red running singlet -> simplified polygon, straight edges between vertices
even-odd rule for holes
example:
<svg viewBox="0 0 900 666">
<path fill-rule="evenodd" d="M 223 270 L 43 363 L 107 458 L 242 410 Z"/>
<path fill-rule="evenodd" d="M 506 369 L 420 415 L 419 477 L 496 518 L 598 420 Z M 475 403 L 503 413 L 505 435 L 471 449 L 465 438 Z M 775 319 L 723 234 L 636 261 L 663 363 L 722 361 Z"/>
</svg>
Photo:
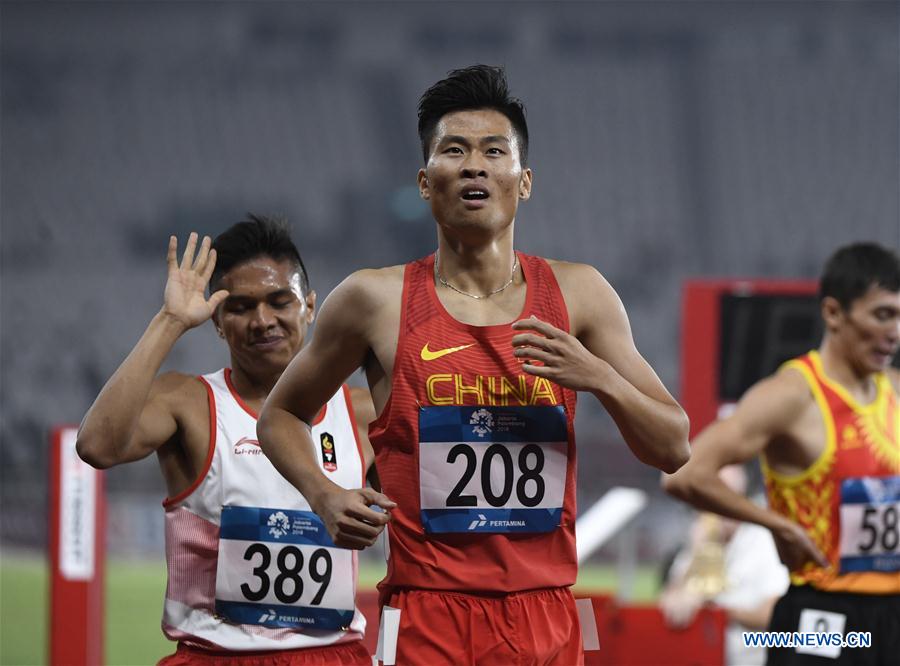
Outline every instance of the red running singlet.
<svg viewBox="0 0 900 666">
<path fill-rule="evenodd" d="M 513 352 L 511 323 L 480 327 L 461 323 L 450 316 L 438 299 L 434 283 L 434 255 L 405 266 L 400 327 L 390 398 L 379 418 L 369 426 L 383 492 L 398 504 L 388 529 L 388 573 L 380 587 L 503 593 L 573 585 L 577 571 L 575 540 L 575 448 L 573 428 L 577 393 L 523 371 Z M 520 318 L 534 316 L 568 332 L 568 312 L 552 269 L 544 259 L 518 253 L 528 290 Z"/>
</svg>

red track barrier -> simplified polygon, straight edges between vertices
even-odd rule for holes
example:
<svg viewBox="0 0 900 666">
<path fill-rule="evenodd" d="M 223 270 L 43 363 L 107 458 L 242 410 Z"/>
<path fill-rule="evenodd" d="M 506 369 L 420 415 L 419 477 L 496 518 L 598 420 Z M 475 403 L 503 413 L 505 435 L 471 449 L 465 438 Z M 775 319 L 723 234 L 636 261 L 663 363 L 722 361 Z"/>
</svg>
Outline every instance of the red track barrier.
<svg viewBox="0 0 900 666">
<path fill-rule="evenodd" d="M 75 451 L 76 427 L 56 427 L 51 438 L 49 510 L 50 618 L 50 663 L 54 665 L 79 666 L 97 666 L 103 663 L 105 535 L 105 509 L 104 478 L 102 474 L 79 459 Z"/>
</svg>

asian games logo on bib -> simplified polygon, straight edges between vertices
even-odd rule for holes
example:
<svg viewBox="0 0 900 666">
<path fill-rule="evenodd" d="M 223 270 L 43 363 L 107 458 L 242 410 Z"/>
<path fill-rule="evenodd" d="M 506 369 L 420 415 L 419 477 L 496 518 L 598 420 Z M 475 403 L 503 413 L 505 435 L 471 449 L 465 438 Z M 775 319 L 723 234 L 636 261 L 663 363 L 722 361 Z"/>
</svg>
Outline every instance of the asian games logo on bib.
<svg viewBox="0 0 900 666">
<path fill-rule="evenodd" d="M 267 523 L 269 528 L 269 532 L 273 537 L 277 539 L 288 533 L 290 526 L 290 522 L 287 516 L 281 510 L 269 515 Z"/>
<path fill-rule="evenodd" d="M 470 416 L 470 423 L 473 427 L 473 431 L 480 437 L 483 437 L 491 432 L 494 424 L 492 413 L 485 409 L 478 409 Z"/>
</svg>

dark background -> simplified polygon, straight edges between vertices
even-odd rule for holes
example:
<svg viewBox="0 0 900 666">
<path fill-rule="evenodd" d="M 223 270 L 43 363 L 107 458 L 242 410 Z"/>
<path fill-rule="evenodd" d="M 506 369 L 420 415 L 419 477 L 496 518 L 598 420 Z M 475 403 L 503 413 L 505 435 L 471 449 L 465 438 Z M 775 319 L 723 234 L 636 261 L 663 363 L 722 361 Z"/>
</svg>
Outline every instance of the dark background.
<svg viewBox="0 0 900 666">
<path fill-rule="evenodd" d="M 610 280 L 626 304 L 638 346 L 672 391 L 677 391 L 681 284 L 687 277 L 726 276 L 814 279 L 828 254 L 841 243 L 865 239 L 900 247 L 898 192 L 898 3 L 892 2 L 383 3 L 214 2 L 2 3 L 0 20 L 0 239 L 0 354 L 2 539 L 4 546 L 38 547 L 45 542 L 47 435 L 54 424 L 77 422 L 162 302 L 167 236 L 196 230 L 214 235 L 249 211 L 286 213 L 320 299 L 353 269 L 403 262 L 434 251 L 436 231 L 413 181 L 421 159 L 415 128 L 416 99 L 450 69 L 478 62 L 505 65 L 513 92 L 527 102 L 535 192 L 517 219 L 517 246 L 525 251 L 594 265 Z M 639 521 L 639 557 L 650 562 L 680 537 L 686 510 L 657 494 L 658 474 L 635 461 L 594 399 L 579 401 L 579 501 L 584 509 L 612 485 L 637 485 L 653 492 L 650 508 Z M 161 555 L 162 484 L 153 459 L 109 472 L 112 552 Z M 208 325 L 181 340 L 166 367 L 203 373 L 227 363 L 225 350 Z"/>
</svg>

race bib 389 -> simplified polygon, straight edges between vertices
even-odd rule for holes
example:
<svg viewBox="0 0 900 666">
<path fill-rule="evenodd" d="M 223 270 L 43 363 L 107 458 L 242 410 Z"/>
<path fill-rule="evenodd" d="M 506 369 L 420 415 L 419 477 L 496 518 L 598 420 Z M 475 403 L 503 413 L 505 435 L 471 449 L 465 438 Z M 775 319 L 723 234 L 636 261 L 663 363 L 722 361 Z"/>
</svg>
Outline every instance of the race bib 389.
<svg viewBox="0 0 900 666">
<path fill-rule="evenodd" d="M 216 583 L 215 613 L 233 622 L 278 627 L 337 630 L 349 626 L 354 614 L 355 595 L 352 552 L 335 546 L 318 516 L 308 511 L 227 506 L 222 509 Z"/>
<path fill-rule="evenodd" d="M 430 406 L 421 408 L 419 414 L 419 447 L 421 519 L 426 533 L 525 532 L 550 532 L 560 525 L 565 491 L 567 464 L 567 424 L 564 408 L 559 406 L 497 407 Z"/>
</svg>

